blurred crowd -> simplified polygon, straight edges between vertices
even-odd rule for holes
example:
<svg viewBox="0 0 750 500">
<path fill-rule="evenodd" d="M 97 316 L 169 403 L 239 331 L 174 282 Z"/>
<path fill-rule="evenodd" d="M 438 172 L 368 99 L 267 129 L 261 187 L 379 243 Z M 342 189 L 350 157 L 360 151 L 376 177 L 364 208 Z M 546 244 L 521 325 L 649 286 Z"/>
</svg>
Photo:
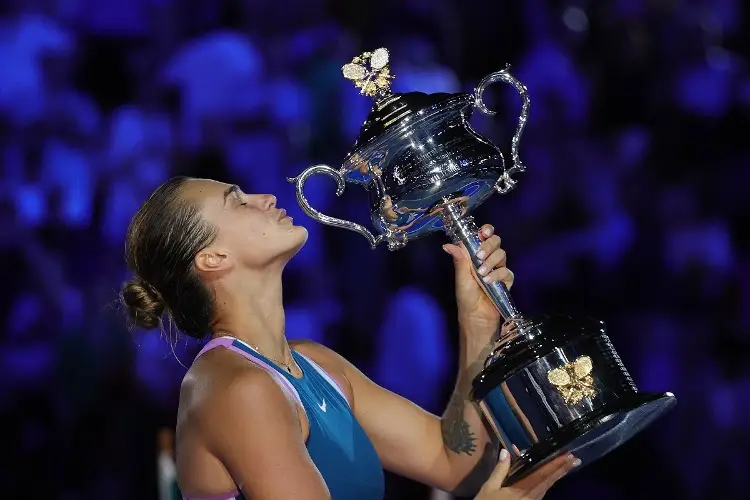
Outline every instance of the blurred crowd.
<svg viewBox="0 0 750 500">
<path fill-rule="evenodd" d="M 453 382 L 456 333 L 451 264 L 436 234 L 396 252 L 374 251 L 356 234 L 322 226 L 302 214 L 286 179 L 313 163 L 337 164 L 349 149 L 372 103 L 341 76 L 340 67 L 362 51 L 386 45 L 391 52 L 394 91 L 469 92 L 480 78 L 509 64 L 531 92 L 532 110 L 519 152 L 528 169 L 512 194 L 491 199 L 475 213 L 478 223 L 493 222 L 503 239 L 516 280 L 514 295 L 522 311 L 591 315 L 607 321 L 612 339 L 641 389 L 677 393 L 679 408 L 631 443 L 562 484 L 549 497 L 725 499 L 745 498 L 750 482 L 750 233 L 741 230 L 748 222 L 750 70 L 745 40 L 749 7 L 739 0 L 526 0 L 522 2 L 384 1 L 372 3 L 329 1 L 241 1 L 8 0 L 0 8 L 0 242 L 7 295 L 0 305 L 0 420 L 7 466 L 0 469 L 0 482 L 5 498 L 107 499 L 156 498 L 156 429 L 173 425 L 179 382 L 199 346 L 172 332 L 129 331 L 119 310 L 116 290 L 128 276 L 122 253 L 128 220 L 153 189 L 172 175 L 193 175 L 238 183 L 246 192 L 270 192 L 311 233 L 307 245 L 287 269 L 288 336 L 318 340 L 342 352 L 379 383 L 439 413 Z M 308 182 L 308 198 L 322 212 L 367 222 L 365 194 L 354 185 L 339 199 L 330 180 Z M 490 92 L 500 118 L 475 117 L 473 125 L 507 151 L 521 105 L 514 91 L 499 85 Z M 388 498 L 420 498 L 424 489 L 389 476 Z"/>
</svg>

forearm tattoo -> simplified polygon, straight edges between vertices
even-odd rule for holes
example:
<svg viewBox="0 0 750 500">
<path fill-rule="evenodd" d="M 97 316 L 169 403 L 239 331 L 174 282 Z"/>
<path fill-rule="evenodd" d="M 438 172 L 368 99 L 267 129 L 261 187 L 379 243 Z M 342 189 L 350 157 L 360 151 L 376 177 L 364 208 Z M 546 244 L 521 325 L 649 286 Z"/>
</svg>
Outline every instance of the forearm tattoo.
<svg viewBox="0 0 750 500">
<path fill-rule="evenodd" d="M 480 372 L 484 365 L 483 361 L 489 353 L 493 344 L 488 343 L 475 361 L 468 366 L 466 372 L 459 375 L 456 388 L 442 417 L 441 426 L 443 442 L 448 449 L 458 454 L 464 453 L 470 456 L 476 452 L 478 439 L 470 424 L 465 419 L 466 405 L 472 404 L 466 399 L 470 391 L 470 381 Z"/>
<path fill-rule="evenodd" d="M 441 422 L 442 438 L 446 447 L 457 454 L 464 453 L 471 456 L 475 453 L 477 439 L 469 424 L 465 419 L 464 415 L 466 402 L 459 393 L 454 393 L 447 407 Z"/>
</svg>

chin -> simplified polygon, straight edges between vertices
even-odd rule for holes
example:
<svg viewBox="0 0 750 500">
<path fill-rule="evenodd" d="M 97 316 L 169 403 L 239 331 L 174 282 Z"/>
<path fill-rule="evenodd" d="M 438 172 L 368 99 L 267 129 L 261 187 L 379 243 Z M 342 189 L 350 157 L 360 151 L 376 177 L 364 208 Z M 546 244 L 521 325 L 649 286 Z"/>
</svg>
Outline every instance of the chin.
<svg viewBox="0 0 750 500">
<path fill-rule="evenodd" d="M 288 258 L 290 259 L 299 252 L 306 242 L 308 238 L 308 232 L 306 228 L 302 226 L 295 226 L 297 225 L 291 227 L 289 231 L 290 243 L 290 247 L 288 253 Z"/>
</svg>

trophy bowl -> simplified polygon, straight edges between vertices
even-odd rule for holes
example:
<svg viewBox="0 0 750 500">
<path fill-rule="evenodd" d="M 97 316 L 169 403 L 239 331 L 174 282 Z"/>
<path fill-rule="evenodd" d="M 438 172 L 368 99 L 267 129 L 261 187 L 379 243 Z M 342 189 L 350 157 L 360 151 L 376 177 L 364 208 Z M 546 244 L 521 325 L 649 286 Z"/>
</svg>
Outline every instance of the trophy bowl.
<svg viewBox="0 0 750 500">
<path fill-rule="evenodd" d="M 509 73 L 509 66 L 484 78 L 472 93 L 391 93 L 390 86 L 389 52 L 382 48 L 357 56 L 342 68 L 343 75 L 375 103 L 354 145 L 338 169 L 325 165 L 313 165 L 288 182 L 294 183 L 298 202 L 305 213 L 321 223 L 354 231 L 365 237 L 373 248 L 384 242 L 390 250 L 400 249 L 409 242 L 436 231 L 445 232 L 454 243 L 463 243 L 476 270 L 482 263 L 476 256 L 481 241 L 471 212 L 494 193 L 506 194 L 516 186 L 515 174 L 526 171 L 518 156 L 518 147 L 528 117 L 530 101 L 526 87 Z M 478 281 L 504 319 L 483 371 L 474 379 L 471 399 L 478 405 L 500 443 L 511 454 L 512 466 L 505 484 L 512 484 L 561 453 L 573 453 L 586 465 L 619 446 L 677 403 L 672 393 L 647 393 L 638 390 L 611 343 L 602 321 L 545 315 L 526 317 L 518 311 L 504 284 Z M 511 162 L 508 166 L 500 149 L 472 128 L 469 120 L 475 110 L 494 116 L 481 99 L 486 88 L 496 82 L 508 83 L 521 95 L 522 107 L 510 149 Z M 373 232 L 359 224 L 324 214 L 313 208 L 304 195 L 304 185 L 312 175 L 327 175 L 337 182 L 337 196 L 342 194 L 347 183 L 361 185 L 368 193 Z"/>
</svg>

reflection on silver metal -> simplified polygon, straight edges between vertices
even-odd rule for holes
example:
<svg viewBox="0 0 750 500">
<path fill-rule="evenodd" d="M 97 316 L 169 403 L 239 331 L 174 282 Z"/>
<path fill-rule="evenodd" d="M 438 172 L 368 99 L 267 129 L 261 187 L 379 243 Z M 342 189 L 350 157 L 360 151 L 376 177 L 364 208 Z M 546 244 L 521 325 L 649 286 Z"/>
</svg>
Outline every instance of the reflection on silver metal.
<svg viewBox="0 0 750 500">
<path fill-rule="evenodd" d="M 548 379 L 548 372 L 568 363 L 570 359 L 577 359 L 582 353 L 581 347 L 591 347 L 574 342 L 538 359 L 519 370 L 494 389 L 479 404 L 485 411 L 506 448 L 510 451 L 514 446 L 522 453 L 540 441 L 589 412 L 599 407 L 611 398 L 616 398 L 620 384 L 597 379 L 593 379 L 593 386 L 599 391 L 599 397 L 584 397 L 575 405 L 569 405 L 563 396 Z M 598 354 L 585 349 L 596 358 L 604 355 L 597 346 Z"/>
<path fill-rule="evenodd" d="M 519 142 L 528 120 L 530 101 L 526 87 L 509 73 L 509 67 L 484 77 L 472 94 L 391 93 L 388 50 L 380 49 L 360 55 L 342 68 L 342 73 L 364 94 L 373 98 L 374 104 L 353 147 L 338 169 L 316 164 L 289 181 L 294 183 L 299 204 L 308 215 L 321 223 L 354 231 L 365 237 L 373 248 L 384 241 L 392 251 L 433 232 L 444 231 L 454 243 L 464 243 L 476 270 L 483 262 L 476 256 L 482 240 L 471 213 L 495 192 L 505 194 L 516 186 L 515 174 L 526 170 L 519 157 Z M 472 396 L 514 460 L 508 482 L 512 483 L 560 453 L 571 451 L 586 463 L 615 448 L 676 403 L 673 395 L 638 392 L 599 322 L 578 322 L 567 317 L 528 318 L 520 314 L 503 283 L 486 284 L 478 280 L 505 320 L 481 373 L 474 379 Z M 510 142 L 511 163 L 507 167 L 500 149 L 473 129 L 469 122 L 474 109 L 493 116 L 482 100 L 485 89 L 496 81 L 509 84 L 520 94 L 522 106 L 515 133 Z M 337 195 L 341 195 L 346 183 L 359 184 L 368 192 L 370 217 L 374 233 L 359 224 L 325 215 L 311 207 L 303 192 L 306 181 L 316 173 L 332 177 L 337 183 Z"/>
<path fill-rule="evenodd" d="M 454 94 L 428 95 L 419 93 L 391 94 L 390 89 L 389 53 L 384 48 L 359 55 L 341 69 L 343 73 L 363 94 L 373 97 L 376 102 L 363 130 L 379 132 L 358 142 L 339 170 L 320 164 L 311 167 L 288 181 L 295 184 L 298 202 L 308 215 L 321 223 L 354 231 L 365 237 L 373 248 L 383 241 L 392 251 L 401 248 L 409 242 L 436 231 L 446 231 L 454 241 L 466 243 L 476 268 L 482 263 L 476 257 L 479 241 L 478 230 L 470 214 L 495 192 L 508 192 L 515 183 L 512 175 L 525 169 L 518 157 L 519 141 L 527 120 L 530 102 L 525 86 L 509 74 L 508 67 L 483 79 L 473 94 Z M 500 149 L 472 128 L 469 121 L 475 107 L 488 114 L 493 114 L 483 103 L 482 96 L 487 86 L 500 81 L 510 84 L 521 94 L 523 106 L 516 133 L 511 142 L 512 165 L 507 168 Z M 323 214 L 312 207 L 304 194 L 304 185 L 311 175 L 324 174 L 335 178 L 340 196 L 346 182 L 362 185 L 369 193 L 371 218 L 377 236 L 361 225 Z M 520 316 L 503 283 L 483 286 L 506 320 Z"/>
</svg>

